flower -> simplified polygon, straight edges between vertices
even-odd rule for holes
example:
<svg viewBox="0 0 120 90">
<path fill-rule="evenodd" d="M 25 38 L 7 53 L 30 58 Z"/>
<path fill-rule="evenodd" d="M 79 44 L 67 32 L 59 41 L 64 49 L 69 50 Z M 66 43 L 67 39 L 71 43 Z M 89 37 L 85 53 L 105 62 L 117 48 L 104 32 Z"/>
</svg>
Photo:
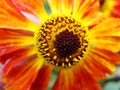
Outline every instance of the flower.
<svg viewBox="0 0 120 90">
<path fill-rule="evenodd" d="M 107 17 L 119 17 L 120 19 L 120 0 L 99 0 L 101 8 L 102 9 L 100 9 L 104 16 Z"/>
<path fill-rule="evenodd" d="M 115 71 L 115 65 L 120 63 L 120 56 L 116 53 L 120 48 L 120 19 L 112 18 L 107 19 L 103 20 L 99 11 L 99 0 L 63 0 L 61 3 L 61 0 L 47 0 L 49 1 L 43 0 L 0 0 L 0 58 L 0 62 L 5 65 L 3 69 L 3 82 L 4 80 L 6 90 L 46 90 L 50 80 L 52 70 L 58 70 L 58 75 L 56 80 L 51 90 L 101 90 L 99 83 L 98 85 L 98 80 L 105 79 L 107 73 L 110 74 Z M 24 12 L 32 14 L 40 18 L 39 25 L 33 22 L 24 16 Z M 48 11 L 46 9 L 45 5 L 47 5 Z"/>
</svg>

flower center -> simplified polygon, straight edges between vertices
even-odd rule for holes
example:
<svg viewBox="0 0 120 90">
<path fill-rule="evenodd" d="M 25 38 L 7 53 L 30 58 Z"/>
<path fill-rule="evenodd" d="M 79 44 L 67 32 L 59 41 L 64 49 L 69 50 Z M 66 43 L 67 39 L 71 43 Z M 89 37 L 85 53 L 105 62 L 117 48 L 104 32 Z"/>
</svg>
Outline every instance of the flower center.
<svg viewBox="0 0 120 90">
<path fill-rule="evenodd" d="M 51 16 L 46 20 L 40 24 L 39 28 L 35 33 L 35 46 L 37 50 L 38 56 L 43 56 L 46 62 L 56 68 L 66 68 L 71 67 L 76 64 L 84 58 L 85 53 L 88 46 L 88 39 L 87 41 L 86 36 L 87 31 L 86 29 L 81 23 L 71 16 L 66 16 L 62 15 L 64 16 Z"/>
<path fill-rule="evenodd" d="M 56 39 L 54 43 L 54 45 L 56 49 L 56 51 L 60 58 L 61 56 L 61 58 L 64 57 L 68 57 L 70 55 L 74 54 L 78 49 L 79 47 L 80 49 L 80 41 L 78 35 L 73 33 L 73 32 L 66 29 L 66 30 L 62 32 L 57 35 L 56 34 Z"/>
</svg>

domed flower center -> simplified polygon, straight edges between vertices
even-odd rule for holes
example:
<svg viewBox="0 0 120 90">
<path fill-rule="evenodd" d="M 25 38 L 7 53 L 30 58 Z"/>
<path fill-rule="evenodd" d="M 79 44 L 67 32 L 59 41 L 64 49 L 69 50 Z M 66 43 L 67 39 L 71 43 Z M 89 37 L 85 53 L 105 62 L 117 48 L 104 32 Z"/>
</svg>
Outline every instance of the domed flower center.
<svg viewBox="0 0 120 90">
<path fill-rule="evenodd" d="M 88 41 L 86 37 L 87 35 L 86 36 L 87 31 L 85 27 L 81 24 L 81 22 L 76 20 L 76 19 L 71 16 L 66 16 L 62 15 L 64 16 L 51 16 L 46 20 L 39 25 L 39 29 L 36 31 L 34 36 L 35 38 L 35 45 L 37 52 L 38 56 L 41 56 L 46 60 L 44 61 L 56 68 L 66 68 L 71 67 L 83 59 L 88 46 Z"/>
<path fill-rule="evenodd" d="M 77 34 L 74 34 L 71 30 L 70 32 L 66 29 L 65 31 L 61 32 L 57 35 L 56 34 L 56 39 L 54 43 L 54 45 L 56 49 L 56 51 L 60 58 L 61 56 L 61 58 L 64 57 L 68 57 L 70 55 L 74 54 L 78 49 L 79 47 L 80 49 L 80 42 L 79 38 Z"/>
</svg>

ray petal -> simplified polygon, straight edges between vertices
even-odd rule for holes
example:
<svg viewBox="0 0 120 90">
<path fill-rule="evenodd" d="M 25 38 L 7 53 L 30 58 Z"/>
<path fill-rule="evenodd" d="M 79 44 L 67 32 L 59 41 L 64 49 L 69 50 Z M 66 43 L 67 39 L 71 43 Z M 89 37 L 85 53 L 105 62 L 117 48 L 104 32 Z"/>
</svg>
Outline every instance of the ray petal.
<svg viewBox="0 0 120 90">
<path fill-rule="evenodd" d="M 33 41 L 33 32 L 26 30 L 14 29 L 0 28 L 0 35 L 1 33 L 0 38 L 0 47 L 2 47 L 2 45 L 8 45 L 13 44 L 17 46 L 22 46 L 31 45 L 34 43 L 30 41 Z"/>
<path fill-rule="evenodd" d="M 48 2 L 50 6 L 52 13 L 56 13 L 54 14 L 58 13 L 62 13 L 61 12 L 65 14 L 71 14 L 73 11 L 73 4 L 74 0 L 48 0 Z"/>
<path fill-rule="evenodd" d="M 62 13 L 72 14 L 73 12 L 74 0 L 62 0 L 61 5 Z"/>
<path fill-rule="evenodd" d="M 100 12 L 99 14 L 99 1 L 97 0 L 75 0 L 74 3 L 73 15 L 74 15 L 79 19 L 81 19 L 84 24 L 84 25 L 91 26 L 96 24 L 101 21 L 102 17 Z"/>
<path fill-rule="evenodd" d="M 112 11 L 111 14 L 112 17 L 120 18 L 120 0 L 115 0 L 114 2 L 114 6 Z"/>
<path fill-rule="evenodd" d="M 25 12 L 33 14 L 37 16 L 41 19 L 46 18 L 48 16 L 46 11 L 45 8 L 44 4 L 46 3 L 46 0 L 12 0 L 17 7 L 21 10 Z"/>
<path fill-rule="evenodd" d="M 118 65 L 120 62 L 119 60 L 118 60 L 120 56 L 110 51 L 102 49 L 97 48 L 95 49 L 91 49 L 89 53 L 84 61 L 85 61 L 86 65 L 93 75 L 97 77 L 94 77 L 99 80 L 102 79 L 104 79 L 106 76 L 106 74 L 112 74 L 115 70 L 116 69 L 115 66 L 116 62 Z M 112 58 L 116 57 L 115 58 L 115 59 Z"/>
<path fill-rule="evenodd" d="M 41 63 L 38 64 L 38 62 L 37 64 L 38 58 L 36 59 L 37 58 L 33 58 L 28 62 L 23 64 L 15 67 L 13 68 L 12 69 L 7 75 L 4 75 L 3 73 L 3 77 L 6 84 L 6 89 L 9 90 L 18 90 L 16 89 L 23 90 L 29 90 L 32 84 L 36 78 L 37 74 L 39 70 L 42 65 L 42 61 L 41 59 Z"/>
<path fill-rule="evenodd" d="M 33 31 L 34 31 L 34 30 L 36 26 L 34 23 L 29 20 L 24 16 L 23 15 L 10 0 L 0 0 L 0 28 L 8 28 L 21 29 L 26 30 L 27 29 Z"/>
<path fill-rule="evenodd" d="M 32 85 L 30 90 L 47 90 L 47 89 L 50 79 L 52 69 L 51 66 L 47 65 L 43 67 L 39 70 L 39 71 L 35 80 Z"/>
<path fill-rule="evenodd" d="M 91 72 L 92 75 L 95 76 L 96 81 L 97 80 L 105 79 L 106 75 L 106 73 L 102 70 L 97 68 L 96 69 L 97 65 L 94 65 L 91 61 L 91 60 L 86 59 L 88 60 L 86 60 L 85 58 L 84 62 L 88 68 Z"/>
<path fill-rule="evenodd" d="M 72 85 L 74 84 L 74 80 L 73 73 L 72 74 L 71 70 L 61 70 L 61 72 L 60 70 L 56 81 L 53 87 L 52 86 L 52 90 L 73 90 Z M 76 90 L 78 89 L 73 89 Z"/>
<path fill-rule="evenodd" d="M 60 0 L 48 0 L 48 2 L 50 6 L 52 13 L 60 13 L 61 11 L 61 7 L 62 1 Z"/>
<path fill-rule="evenodd" d="M 26 47 L 28 48 L 24 47 L 15 47 L 10 46 L 6 47 L 4 48 L 6 49 L 0 50 L 1 51 L 0 58 L 0 62 L 3 64 L 7 63 L 5 62 L 7 61 L 11 58 L 16 56 L 16 57 L 24 53 L 28 52 L 31 48 L 32 47 Z"/>
<path fill-rule="evenodd" d="M 6 65 L 5 66 L 3 70 L 4 75 L 8 74 L 9 72 L 14 66 L 15 65 L 28 59 L 29 59 L 29 58 L 34 56 L 34 54 L 37 54 L 33 51 L 35 50 L 31 50 L 34 48 L 26 48 L 26 50 L 25 50 L 20 49 L 7 54 L 3 54 L 5 55 L 1 56 L 1 60 L 7 61 L 6 60 L 10 59 Z M 21 50 L 21 52 L 19 51 Z M 25 49 L 25 48 L 24 47 L 24 49 Z"/>
<path fill-rule="evenodd" d="M 30 49 L 28 48 L 31 48 L 33 44 L 34 43 L 30 41 L 33 41 L 33 32 L 25 30 L 20 30 L 16 29 L 16 30 L 11 29 L 7 29 L 1 28 L 0 31 L 0 35 L 1 33 L 0 38 L 0 61 L 3 65 L 6 61 L 7 60 L 13 56 L 15 55 L 11 55 L 18 51 L 20 55 L 21 51 L 25 52 L 25 51 Z M 17 56 L 17 53 L 16 54 Z"/>
<path fill-rule="evenodd" d="M 95 54 L 96 55 L 97 55 L 102 58 L 103 58 L 107 61 L 113 64 L 120 64 L 120 55 L 117 53 L 115 53 L 109 50 L 97 48 L 93 48 L 92 50 L 91 48 L 91 52 Z M 114 59 L 113 60 L 113 58 L 114 58 Z"/>
<path fill-rule="evenodd" d="M 120 19 L 110 18 L 104 21 L 100 24 L 95 26 L 95 27 L 91 29 L 88 35 L 91 40 L 90 41 L 93 46 L 106 49 L 110 50 L 115 52 L 120 50 Z"/>
<path fill-rule="evenodd" d="M 93 33 L 95 37 L 98 36 L 120 36 L 120 29 L 119 31 L 120 27 L 120 19 L 118 18 L 108 18 L 110 19 L 106 19 L 102 22 L 91 29 L 90 30 L 90 34 L 88 35 L 93 36 Z M 116 33 L 115 34 L 115 32 L 116 32 Z"/>
<path fill-rule="evenodd" d="M 77 66 L 79 67 L 74 68 L 73 73 L 74 71 L 74 81 L 75 85 L 73 86 L 75 90 L 101 90 L 101 88 L 98 82 L 99 81 L 96 81 L 94 77 L 96 76 L 92 76 L 88 69 L 86 68 L 84 64 L 80 64 L 80 65 Z"/>
</svg>

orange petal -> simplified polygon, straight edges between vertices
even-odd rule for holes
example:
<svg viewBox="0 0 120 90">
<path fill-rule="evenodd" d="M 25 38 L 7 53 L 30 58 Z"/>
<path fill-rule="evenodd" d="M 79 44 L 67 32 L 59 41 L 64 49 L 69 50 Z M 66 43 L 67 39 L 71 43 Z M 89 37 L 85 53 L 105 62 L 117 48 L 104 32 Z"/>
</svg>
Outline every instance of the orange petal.
<svg viewBox="0 0 120 90">
<path fill-rule="evenodd" d="M 108 50 L 96 48 L 94 48 L 90 50 L 90 53 L 92 54 L 88 54 L 88 57 L 84 61 L 86 65 L 89 69 L 93 75 L 94 75 L 97 80 L 104 79 L 106 77 L 106 73 L 110 73 L 111 74 L 115 69 L 114 63 L 115 64 L 119 64 L 120 62 L 120 55 L 119 55 L 116 53 L 112 52 Z"/>
<path fill-rule="evenodd" d="M 62 0 L 60 3 L 61 3 L 61 11 L 62 11 L 62 13 L 66 13 L 67 12 L 67 14 L 71 14 L 73 12 L 74 0 Z M 51 6 L 53 6 L 51 5 Z M 59 2 L 58 2 L 59 3 Z"/>
<path fill-rule="evenodd" d="M 30 41 L 33 41 L 33 32 L 25 30 L 13 29 L 5 29 L 1 28 L 0 31 L 0 35 L 1 33 L 0 38 L 0 44 L 1 46 L 0 47 L 4 45 L 8 45 L 13 44 L 16 46 L 24 46 L 33 44 L 34 43 Z"/>
<path fill-rule="evenodd" d="M 74 77 L 74 86 L 73 84 L 74 90 L 102 90 L 102 89 L 99 84 L 95 79 L 94 77 L 96 76 L 92 76 L 90 72 L 89 72 L 87 68 L 85 68 L 84 64 L 79 64 L 81 65 L 77 65 L 79 66 L 73 69 Z"/>
<path fill-rule="evenodd" d="M 88 34 L 88 38 L 90 38 L 90 40 L 91 44 L 97 47 L 107 49 L 115 52 L 120 50 L 120 41 L 119 43 L 120 39 L 120 29 L 119 31 L 120 27 L 120 19 L 119 19 L 112 18 L 108 19 L 104 21 L 100 24 L 99 24 L 92 28 Z"/>
<path fill-rule="evenodd" d="M 72 68 L 74 69 L 61 70 L 58 75 L 57 79 L 52 89 L 53 90 L 95 90 L 93 89 L 97 90 L 101 90 L 101 88 L 98 83 L 95 79 L 96 78 L 92 78 L 95 77 L 91 75 L 87 70 L 87 69 L 84 68 L 84 63 L 83 66 L 76 66 Z"/>
<path fill-rule="evenodd" d="M 72 86 L 74 85 L 74 81 L 73 74 L 71 71 L 72 70 L 60 70 L 56 81 L 53 87 L 52 86 L 52 90 L 73 90 Z M 74 90 L 75 90 L 75 89 L 74 88 Z"/>
<path fill-rule="evenodd" d="M 14 56 L 15 55 L 20 55 L 23 50 L 23 52 L 30 49 L 27 49 L 32 47 L 30 46 L 33 45 L 33 42 L 30 41 L 33 41 L 33 32 L 29 31 L 21 30 L 15 29 L 17 30 L 9 29 L 5 29 L 1 28 L 0 31 L 0 35 L 1 33 L 0 38 L 0 61 L 1 63 L 5 63 L 7 60 L 8 59 Z M 29 47 L 27 48 L 25 50 L 25 46 Z M 18 52 L 18 53 L 15 52 L 19 51 Z"/>
<path fill-rule="evenodd" d="M 102 18 L 101 14 L 97 11 L 99 11 L 99 1 L 97 0 L 75 0 L 74 3 L 73 15 L 74 15 L 79 19 L 83 20 L 82 23 L 83 21 L 84 25 L 88 25 L 88 26 L 92 25 L 96 23 L 97 24 Z"/>
<path fill-rule="evenodd" d="M 17 29 L 15 28 L 21 29 L 25 29 L 26 31 L 26 29 L 34 31 L 35 27 L 36 27 L 36 25 L 30 21 L 24 16 L 22 14 L 16 7 L 13 3 L 13 2 L 10 1 L 12 0 L 0 0 L 0 28 L 12 28 Z"/>
<path fill-rule="evenodd" d="M 48 2 L 50 6 L 52 13 L 60 13 L 61 11 L 61 5 L 62 1 L 60 0 L 48 0 Z"/>
<path fill-rule="evenodd" d="M 6 88 L 4 89 L 9 90 L 18 90 L 16 89 L 23 90 L 29 90 L 30 88 L 30 87 L 36 78 L 38 72 L 42 64 L 42 63 L 37 64 L 38 58 L 36 59 L 37 58 L 33 58 L 28 61 L 30 62 L 24 63 L 21 65 L 16 66 L 13 68 L 12 69 L 7 75 L 4 75 L 3 73 L 3 77 L 6 84 Z"/>
<path fill-rule="evenodd" d="M 9 36 L 10 35 L 21 36 L 32 36 L 33 37 L 34 32 L 26 30 L 16 29 L 4 28 L 0 28 L 0 34 L 4 36 L 6 35 L 6 37 Z M 8 35 L 8 34 L 9 34 L 9 35 Z"/>
<path fill-rule="evenodd" d="M 94 38 L 97 40 L 93 40 L 92 45 L 96 47 L 105 49 L 110 50 L 114 52 L 116 52 L 120 50 L 120 35 L 119 37 L 113 36 L 103 36 L 105 37 Z"/>
<path fill-rule="evenodd" d="M 120 19 L 118 18 L 108 18 L 110 19 L 106 19 L 104 20 L 100 23 L 91 29 L 89 33 L 89 36 L 93 37 L 104 36 L 120 36 L 120 29 L 119 31 L 120 27 Z"/>
<path fill-rule="evenodd" d="M 91 73 L 96 79 L 97 80 L 105 79 L 106 75 L 105 71 L 104 73 L 103 70 L 96 68 L 98 66 L 94 64 L 90 61 L 92 60 L 86 59 L 88 60 L 84 60 L 84 62 L 91 72 Z"/>
<path fill-rule="evenodd" d="M 91 49 L 91 52 L 95 54 L 95 55 L 99 55 L 98 56 L 103 58 L 107 61 L 113 64 L 120 64 L 120 55 L 117 53 L 112 52 L 112 51 L 98 48 L 94 48 L 96 49 Z M 113 60 L 113 58 L 114 58 L 114 59 Z"/>
<path fill-rule="evenodd" d="M 48 16 L 46 12 L 44 4 L 48 1 L 44 0 L 12 0 L 17 7 L 21 10 L 25 12 L 27 12 L 33 14 L 37 16 L 41 19 L 42 19 Z"/>
<path fill-rule="evenodd" d="M 102 79 L 106 77 L 104 76 L 106 73 L 111 74 L 115 71 L 115 67 L 114 63 L 109 62 L 112 60 L 110 59 L 113 59 L 114 54 L 111 52 L 110 51 L 109 53 L 111 53 L 111 54 L 112 56 L 106 54 L 109 54 L 107 53 L 109 52 L 106 50 L 95 49 L 91 49 L 87 56 L 85 60 L 86 65 L 91 72 L 92 72 L 94 76 L 96 76 L 97 79 Z M 106 51 L 108 52 L 102 52 L 105 51 Z M 118 55 L 115 55 L 115 57 L 116 56 Z M 89 61 L 86 61 L 87 60 Z M 98 68 L 95 68 L 96 67 Z"/>
<path fill-rule="evenodd" d="M 37 76 L 36 79 L 32 85 L 30 90 L 47 90 L 50 79 L 51 74 L 52 70 L 51 66 L 47 66 L 49 65 L 45 66 L 44 67 L 39 70 L 41 71 L 39 71 Z"/>
<path fill-rule="evenodd" d="M 73 10 L 73 4 L 74 0 L 61 0 L 63 1 L 59 0 L 48 0 L 48 2 L 50 6 L 52 13 L 62 13 L 60 12 L 64 13 L 71 14 Z"/>
</svg>

